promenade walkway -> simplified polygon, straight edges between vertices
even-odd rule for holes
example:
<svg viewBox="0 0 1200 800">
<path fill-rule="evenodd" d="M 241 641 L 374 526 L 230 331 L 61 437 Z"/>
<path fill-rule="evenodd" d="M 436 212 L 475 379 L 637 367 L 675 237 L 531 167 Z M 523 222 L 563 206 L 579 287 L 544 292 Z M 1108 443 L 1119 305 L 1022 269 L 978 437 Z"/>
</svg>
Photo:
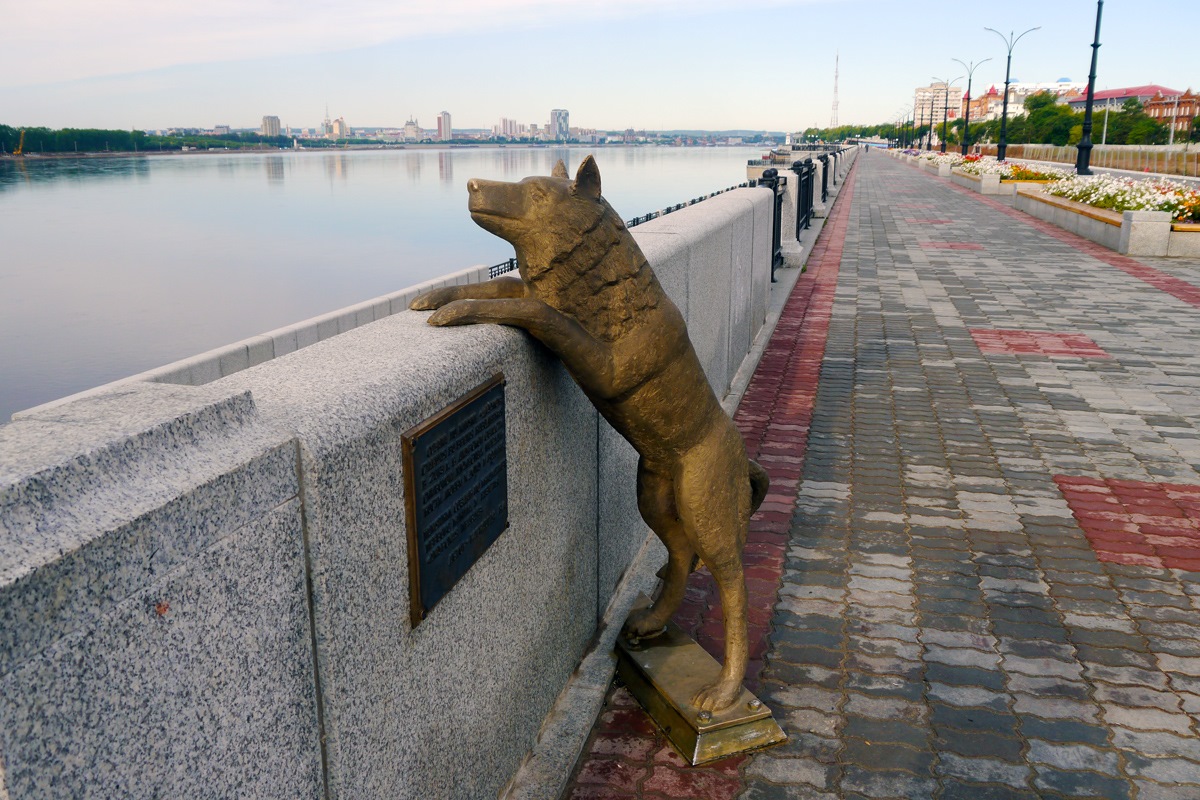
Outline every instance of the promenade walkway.
<svg viewBox="0 0 1200 800">
<path fill-rule="evenodd" d="M 687 768 L 622 688 L 613 690 L 568 788 L 567 798 L 939 799 L 1076 798 L 1187 800 L 1200 799 L 1200 261 L 1124 258 L 877 152 L 858 158 L 736 416 L 751 453 L 772 475 L 772 493 L 754 519 L 746 556 L 753 651 L 749 685 L 768 701 L 791 738 L 786 745 L 701 768 Z M 697 572 L 677 621 L 720 655 L 720 611 L 708 574 Z"/>
</svg>

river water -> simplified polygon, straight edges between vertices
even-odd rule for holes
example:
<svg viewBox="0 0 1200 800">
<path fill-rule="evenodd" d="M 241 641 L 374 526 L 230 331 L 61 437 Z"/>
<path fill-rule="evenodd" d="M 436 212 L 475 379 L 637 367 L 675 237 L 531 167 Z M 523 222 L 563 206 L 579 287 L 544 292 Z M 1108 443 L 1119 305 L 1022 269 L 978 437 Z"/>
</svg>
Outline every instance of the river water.
<svg viewBox="0 0 1200 800">
<path fill-rule="evenodd" d="M 498 263 L 512 256 L 510 245 L 476 227 L 467 214 L 466 181 L 473 177 L 508 180 L 549 173 L 556 159 L 564 159 L 572 173 L 590 148 L 545 147 L 201 154 L 128 158 L 0 160 L 0 422 L 16 411 L 473 265 Z M 677 148 L 629 146 L 595 149 L 606 199 L 626 219 L 745 181 L 745 161 L 758 156 L 759 148 Z"/>
</svg>

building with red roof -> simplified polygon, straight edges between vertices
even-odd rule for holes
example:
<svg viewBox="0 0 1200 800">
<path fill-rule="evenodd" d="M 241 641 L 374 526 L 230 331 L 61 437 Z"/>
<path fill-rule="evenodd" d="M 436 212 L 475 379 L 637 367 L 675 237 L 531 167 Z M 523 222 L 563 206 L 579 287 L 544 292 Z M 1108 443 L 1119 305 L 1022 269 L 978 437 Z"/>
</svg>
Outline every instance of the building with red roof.
<svg viewBox="0 0 1200 800">
<path fill-rule="evenodd" d="M 1156 95 L 1173 97 L 1182 93 L 1180 91 L 1159 85 L 1151 84 L 1139 86 L 1099 91 L 1094 92 L 1094 107 L 1108 107 L 1114 110 L 1120 109 L 1124 102 L 1130 99 L 1137 99 L 1143 106 Z M 1083 111 L 1086 104 L 1086 91 L 1078 97 L 1072 98 L 1067 101 L 1068 105 L 1075 111 Z"/>
</svg>

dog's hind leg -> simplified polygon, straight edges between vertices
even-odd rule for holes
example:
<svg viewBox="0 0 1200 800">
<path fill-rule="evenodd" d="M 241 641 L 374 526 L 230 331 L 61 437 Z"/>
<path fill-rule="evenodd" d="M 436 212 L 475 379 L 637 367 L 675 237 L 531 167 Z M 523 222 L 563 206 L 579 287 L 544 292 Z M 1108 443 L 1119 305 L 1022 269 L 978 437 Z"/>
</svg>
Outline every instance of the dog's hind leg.
<svg viewBox="0 0 1200 800">
<path fill-rule="evenodd" d="M 638 507 L 643 518 L 668 549 L 668 563 L 660 574 L 664 581 L 662 590 L 652 607 L 632 613 L 626 624 L 626 631 L 635 636 L 646 636 L 661 630 L 681 604 L 686 588 L 686 582 L 695 560 L 695 552 L 690 543 L 676 509 L 674 484 L 670 477 L 651 470 L 642 459 L 639 463 L 637 479 Z"/>
<path fill-rule="evenodd" d="M 749 477 L 742 439 L 731 423 L 712 433 L 707 440 L 688 453 L 681 465 L 676 482 L 676 501 L 685 530 L 693 546 L 715 579 L 721 599 L 724 621 L 725 640 L 723 665 L 717 680 L 697 693 L 691 703 L 701 710 L 716 711 L 728 707 L 739 696 L 748 661 L 747 596 L 742 557 L 750 513 Z"/>
</svg>

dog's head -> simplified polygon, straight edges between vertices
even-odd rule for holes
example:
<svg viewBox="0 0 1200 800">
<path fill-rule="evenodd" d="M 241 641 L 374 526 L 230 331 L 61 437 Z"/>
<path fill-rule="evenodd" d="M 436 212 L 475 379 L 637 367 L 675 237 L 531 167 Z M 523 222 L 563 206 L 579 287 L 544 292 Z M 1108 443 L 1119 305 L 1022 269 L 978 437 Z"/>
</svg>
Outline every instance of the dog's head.
<svg viewBox="0 0 1200 800">
<path fill-rule="evenodd" d="M 469 208 L 472 218 L 479 226 L 512 243 L 523 268 L 527 267 L 536 273 L 549 269 L 556 258 L 576 250 L 581 239 L 595 231 L 605 213 L 615 214 L 601 196 L 600 173 L 594 160 L 589 154 L 579 166 L 575 179 L 571 180 L 562 161 L 558 162 L 551 176 L 532 176 L 515 183 L 473 179 L 468 182 Z"/>
</svg>

